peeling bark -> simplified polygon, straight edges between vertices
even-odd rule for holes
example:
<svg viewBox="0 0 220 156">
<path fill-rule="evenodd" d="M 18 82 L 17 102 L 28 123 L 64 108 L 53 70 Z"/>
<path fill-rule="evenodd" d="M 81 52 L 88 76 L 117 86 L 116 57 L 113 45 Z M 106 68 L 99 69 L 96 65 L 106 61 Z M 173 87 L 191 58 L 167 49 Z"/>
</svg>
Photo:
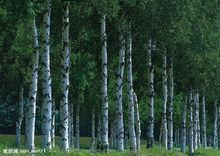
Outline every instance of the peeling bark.
<svg viewBox="0 0 220 156">
<path fill-rule="evenodd" d="M 169 150 L 173 149 L 173 105 L 174 87 L 173 72 L 173 58 L 171 58 L 169 72 L 169 99 L 168 114 L 168 148 Z"/>
<path fill-rule="evenodd" d="M 181 145 L 181 152 L 185 153 L 186 149 L 186 121 L 187 107 L 187 96 L 184 97 L 183 106 L 182 118 L 181 131 L 181 143 L 180 141 Z"/>
<path fill-rule="evenodd" d="M 124 151 L 124 133 L 123 108 L 123 104 L 122 99 L 123 101 L 123 94 L 122 96 L 123 90 L 123 79 L 124 75 L 125 59 L 125 41 L 124 37 L 122 33 L 122 31 L 120 28 L 119 43 L 120 48 L 119 53 L 119 61 L 118 68 L 116 76 L 117 80 L 117 85 L 116 102 L 117 106 L 116 107 L 116 121 L 117 119 L 116 128 L 116 150 L 120 151 Z"/>
<path fill-rule="evenodd" d="M 167 117 L 166 119 L 167 111 L 167 55 L 166 50 L 164 50 L 163 59 L 163 101 L 162 116 L 162 142 L 165 148 L 167 149 Z"/>
<path fill-rule="evenodd" d="M 206 109 L 205 96 L 203 96 L 202 99 L 202 145 L 205 149 L 207 147 L 207 143 L 206 128 Z"/>
<path fill-rule="evenodd" d="M 128 83 L 127 87 L 128 97 L 128 102 L 129 116 L 128 125 L 130 144 L 130 148 L 132 151 L 136 151 L 136 136 L 135 131 L 134 114 L 134 109 L 133 92 L 133 83 L 132 66 L 132 46 L 131 29 L 131 25 L 129 25 L 129 29 L 127 41 L 127 75 Z"/>
<path fill-rule="evenodd" d="M 136 134 L 136 138 L 137 150 L 140 151 L 140 144 L 141 130 L 140 123 L 139 108 L 137 98 L 137 97 L 136 93 L 133 93 L 135 108 L 135 122 Z"/>
<path fill-rule="evenodd" d="M 153 147 L 154 141 L 154 67 L 152 63 L 152 47 L 153 49 L 154 45 L 152 45 L 152 42 L 150 38 L 148 45 L 148 50 L 147 48 L 148 56 L 148 74 L 149 72 L 148 81 L 148 87 L 149 87 L 148 91 L 149 103 L 148 101 L 149 112 L 147 122 L 148 126 L 147 133 L 147 148 L 149 148 Z"/>
<path fill-rule="evenodd" d="M 108 114 L 108 101 L 107 80 L 108 76 L 107 67 L 107 42 L 106 25 L 106 15 L 103 15 L 101 19 L 101 42 L 102 46 L 101 50 L 102 58 L 102 94 L 102 118 L 101 135 L 101 150 L 104 151 L 108 151 L 109 147 L 108 136 L 108 123 L 109 119 Z"/>
<path fill-rule="evenodd" d="M 189 152 L 192 156 L 192 153 L 194 153 L 194 141 L 193 136 L 194 136 L 193 132 L 194 134 L 193 127 L 193 120 L 194 122 L 193 117 L 193 106 L 194 102 L 193 100 L 192 89 L 190 89 L 189 94 L 189 140 L 188 138 L 189 142 Z"/>
<path fill-rule="evenodd" d="M 213 142 L 213 146 L 214 148 L 218 148 L 218 109 L 217 104 L 218 106 L 218 100 L 215 100 L 214 107 L 214 129 L 213 127 L 214 131 Z"/>
<path fill-rule="evenodd" d="M 68 129 L 68 105 L 69 103 L 68 99 L 69 89 L 70 84 L 69 83 L 69 78 L 70 60 L 70 56 L 69 37 L 69 1 L 63 1 L 62 8 L 62 45 L 63 47 L 61 57 L 61 66 L 62 64 L 61 71 L 61 94 L 60 107 L 60 111 L 61 131 L 60 129 L 61 137 L 61 149 L 64 151 L 69 151 Z"/>
<path fill-rule="evenodd" d="M 38 82 L 38 72 L 39 54 L 39 48 L 38 35 L 35 19 L 33 21 L 33 27 L 34 45 L 34 50 L 32 62 L 32 69 L 31 82 L 29 92 L 28 108 L 27 115 L 27 132 L 26 130 L 27 136 L 27 147 L 29 152 L 34 152 L 35 148 L 34 139 L 35 127 L 35 123 L 36 105 L 37 88 Z"/>
</svg>

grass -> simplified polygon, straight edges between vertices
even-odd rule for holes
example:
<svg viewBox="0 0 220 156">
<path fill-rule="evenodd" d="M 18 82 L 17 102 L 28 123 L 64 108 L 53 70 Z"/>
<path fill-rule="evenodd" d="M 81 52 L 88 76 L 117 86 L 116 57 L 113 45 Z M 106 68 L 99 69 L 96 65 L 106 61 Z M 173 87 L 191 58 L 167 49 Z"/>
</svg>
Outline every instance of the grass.
<svg viewBox="0 0 220 156">
<path fill-rule="evenodd" d="M 109 156 L 188 156 L 188 154 L 184 154 L 179 151 L 179 149 L 174 149 L 173 151 L 169 151 L 161 147 L 157 146 L 151 149 L 146 149 L 144 145 L 145 145 L 145 141 L 143 140 L 142 142 L 143 146 L 141 147 L 141 151 L 136 153 L 133 153 L 128 150 L 125 150 L 125 152 L 118 152 L 114 150 L 112 150 L 107 153 L 97 152 L 93 152 L 89 151 L 90 143 L 90 138 L 86 137 L 82 137 L 80 139 L 81 148 L 82 149 L 78 150 L 71 149 L 69 153 L 61 152 L 58 146 L 57 146 L 51 151 L 44 154 L 34 154 L 37 156 L 43 155 L 48 156 L 64 156 L 62 155 L 69 156 L 104 156 L 102 155 Z M 17 148 L 15 144 L 15 136 L 13 135 L 0 135 L 0 156 L 3 155 L 3 149 L 10 148 L 10 149 L 15 148 Z M 216 149 L 209 148 L 207 149 L 200 148 L 192 155 L 195 156 L 216 156 L 220 155 L 220 150 Z M 36 149 L 41 149 L 41 138 L 40 136 L 36 136 L 35 145 L 36 143 Z M 20 149 L 25 149 L 25 140 L 23 135 L 21 138 L 21 144 Z M 32 154 L 14 154 L 12 155 L 21 156 L 27 156 Z M 56 138 L 56 142 L 58 143 L 59 138 Z"/>
</svg>

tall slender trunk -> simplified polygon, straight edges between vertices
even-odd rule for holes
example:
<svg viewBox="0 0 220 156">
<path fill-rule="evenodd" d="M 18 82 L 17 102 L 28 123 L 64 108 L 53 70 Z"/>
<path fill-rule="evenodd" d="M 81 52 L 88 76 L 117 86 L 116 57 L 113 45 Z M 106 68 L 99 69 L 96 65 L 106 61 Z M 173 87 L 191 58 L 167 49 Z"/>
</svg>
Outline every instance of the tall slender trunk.
<svg viewBox="0 0 220 156">
<path fill-rule="evenodd" d="M 197 133 L 198 141 L 197 145 L 198 143 L 198 147 L 201 147 L 201 141 L 200 128 L 200 120 L 199 109 L 200 111 L 199 104 L 199 94 L 197 91 L 197 111 L 198 115 L 197 122 Z"/>
<path fill-rule="evenodd" d="M 74 127 L 72 126 L 74 126 L 73 121 L 73 104 L 70 104 L 69 106 L 69 110 L 68 123 L 69 123 L 68 130 L 69 147 L 74 148 L 73 135 L 74 131 L 73 130 Z"/>
<path fill-rule="evenodd" d="M 116 150 L 120 151 L 124 151 L 124 133 L 123 108 L 123 102 L 122 104 L 123 97 L 122 92 L 123 94 L 123 79 L 124 75 L 125 59 L 125 40 L 122 33 L 122 31 L 120 28 L 119 43 L 120 48 L 119 53 L 119 61 L 117 73 L 116 77 L 117 79 L 117 85 L 116 102 L 117 106 L 116 107 L 116 121 L 117 119 L 116 128 Z"/>
<path fill-rule="evenodd" d="M 168 114 L 168 148 L 170 151 L 173 147 L 173 104 L 174 88 L 173 72 L 173 58 L 171 57 L 169 72 L 169 99 Z"/>
<path fill-rule="evenodd" d="M 194 134 L 193 128 L 193 124 L 194 126 L 193 121 L 194 121 L 193 118 L 193 105 L 194 101 L 193 100 L 192 89 L 190 89 L 189 94 L 189 140 L 188 138 L 189 142 L 189 154 L 190 152 L 191 156 L 194 151 L 194 142 L 193 135 L 194 137 L 193 132 Z"/>
<path fill-rule="evenodd" d="M 217 132 L 218 134 L 217 133 L 218 137 L 218 149 L 220 149 L 220 138 L 219 140 L 220 136 L 220 107 L 218 107 L 218 118 L 217 125 L 218 129 L 217 127 Z"/>
<path fill-rule="evenodd" d="M 198 147 L 198 114 L 199 116 L 198 111 L 198 106 L 197 97 L 197 93 L 195 93 L 194 98 L 194 126 L 193 124 L 194 134 L 193 132 L 194 136 L 194 149 L 196 150 Z"/>
<path fill-rule="evenodd" d="M 69 84 L 69 76 L 70 60 L 70 56 L 69 37 L 69 1 L 63 1 L 62 12 L 62 45 L 63 47 L 61 57 L 61 62 L 62 66 L 61 71 L 61 93 L 60 108 L 60 112 L 61 130 L 61 149 L 65 151 L 69 151 L 68 129 L 68 104 Z"/>
<path fill-rule="evenodd" d="M 218 148 L 218 109 L 217 104 L 218 106 L 218 100 L 215 100 L 214 107 L 214 129 L 213 127 L 214 131 L 213 142 L 213 146 L 214 148 Z"/>
<path fill-rule="evenodd" d="M 205 149 L 207 147 L 207 143 L 206 128 L 206 108 L 205 104 L 206 106 L 205 100 L 205 96 L 203 96 L 202 99 L 202 145 Z"/>
<path fill-rule="evenodd" d="M 153 45 L 151 40 L 150 38 L 148 45 L 148 51 L 147 49 L 148 55 L 148 74 L 149 72 L 148 81 L 148 88 L 149 86 L 148 93 L 149 100 L 148 104 L 149 110 L 148 119 L 147 123 L 148 122 L 147 139 L 147 148 L 149 148 L 153 147 L 154 141 L 154 67 L 152 63 L 152 49 L 151 49 Z"/>
<path fill-rule="evenodd" d="M 135 122 L 136 134 L 136 138 L 137 150 L 140 151 L 140 144 L 141 130 L 140 123 L 139 108 L 137 98 L 137 97 L 136 93 L 133 93 L 135 108 Z"/>
<path fill-rule="evenodd" d="M 35 123 L 36 105 L 37 88 L 38 82 L 38 72 L 39 54 L 39 48 L 38 35 L 35 19 L 33 21 L 33 26 L 34 44 L 34 50 L 32 62 L 32 69 L 31 82 L 29 92 L 28 108 L 27 119 L 27 147 L 29 151 L 30 152 L 34 152 L 35 148 L 34 139 L 35 127 Z"/>
<path fill-rule="evenodd" d="M 80 149 L 80 130 L 79 123 L 80 125 L 79 112 L 79 106 L 80 108 L 79 104 L 79 102 L 76 107 L 76 120 L 75 125 L 76 123 L 75 127 L 76 135 L 76 143 L 75 147 L 76 149 Z"/>
<path fill-rule="evenodd" d="M 162 142 L 165 148 L 167 149 L 167 120 L 166 116 L 167 112 L 167 55 L 166 50 L 164 50 L 163 59 L 163 101 L 162 116 L 162 138 L 163 136 Z"/>
<path fill-rule="evenodd" d="M 93 107 L 92 112 L 92 117 L 91 121 L 92 119 L 91 126 L 91 140 L 92 138 L 91 143 L 91 150 L 93 151 L 95 148 L 95 138 L 96 140 L 95 135 L 95 110 Z"/>
<path fill-rule="evenodd" d="M 25 141 L 27 142 L 27 135 L 28 135 L 28 116 L 29 114 L 28 114 L 29 113 L 28 110 L 29 110 L 29 101 L 27 101 L 27 103 L 25 103 L 25 109 L 24 110 L 26 110 L 24 111 L 25 112 Z M 28 99 L 29 100 L 29 99 Z"/>
<path fill-rule="evenodd" d="M 21 131 L 21 127 L 24 115 L 24 107 L 23 92 L 23 87 L 20 92 L 19 99 L 18 115 L 18 121 L 16 123 L 16 145 L 19 146 L 20 146 L 20 141 Z"/>
<path fill-rule="evenodd" d="M 101 150 L 106 151 L 108 151 L 109 147 L 108 136 L 108 119 L 109 121 L 108 112 L 108 100 L 107 83 L 107 79 L 108 75 L 107 68 L 107 42 L 106 25 L 106 15 L 103 15 L 101 19 L 101 42 L 102 46 L 101 50 L 102 56 L 102 118 L 101 135 Z"/>
<path fill-rule="evenodd" d="M 43 148 L 46 149 L 50 149 L 52 148 L 51 143 L 51 129 L 52 105 L 52 99 L 51 82 L 50 63 L 50 37 L 51 11 L 51 7 L 50 0 L 47 0 L 46 5 L 44 12 L 43 25 L 44 25 L 43 44 L 44 51 L 42 55 L 42 66 L 43 86 L 43 96 L 42 115 L 42 125 L 41 123 L 42 129 L 42 138 Z"/>
<path fill-rule="evenodd" d="M 187 96 L 185 96 L 184 99 L 183 103 L 183 107 L 182 111 L 183 109 L 182 116 L 182 121 L 181 128 L 182 126 L 181 131 L 181 143 L 180 141 L 181 145 L 181 152 L 185 153 L 186 149 L 186 121 L 187 107 Z"/>
<path fill-rule="evenodd" d="M 132 66 L 132 46 L 131 29 L 131 23 L 129 26 L 129 29 L 127 41 L 127 75 L 128 83 L 127 87 L 128 97 L 128 102 L 129 116 L 128 125 L 129 123 L 128 129 L 129 127 L 129 136 L 131 148 L 131 150 L 136 151 L 136 139 L 134 117 L 134 108 L 133 91 L 133 83 Z"/>
<path fill-rule="evenodd" d="M 51 137 L 52 147 L 55 147 L 55 120 L 56 112 L 55 103 L 55 99 L 53 99 L 52 104 L 52 118 L 51 125 L 52 123 L 51 128 Z"/>
<path fill-rule="evenodd" d="M 101 121 L 100 117 L 101 118 L 99 113 L 98 117 L 98 121 L 97 130 L 97 148 L 98 150 L 101 149 Z"/>
</svg>

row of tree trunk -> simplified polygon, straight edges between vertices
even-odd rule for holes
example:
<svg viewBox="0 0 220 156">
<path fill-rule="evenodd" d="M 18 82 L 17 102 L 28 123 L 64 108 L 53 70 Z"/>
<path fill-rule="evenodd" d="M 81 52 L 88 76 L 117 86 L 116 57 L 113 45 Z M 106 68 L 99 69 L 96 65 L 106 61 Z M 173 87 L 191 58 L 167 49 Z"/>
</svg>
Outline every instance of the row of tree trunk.
<svg viewBox="0 0 220 156">
<path fill-rule="evenodd" d="M 128 133 L 130 141 L 130 149 L 134 151 L 140 150 L 140 135 L 141 137 L 139 110 L 138 105 L 137 96 L 134 91 L 133 86 L 132 61 L 132 47 L 131 24 L 129 24 L 126 34 L 123 27 L 119 27 L 119 62 L 116 77 L 117 81 L 116 96 L 116 116 L 115 123 L 112 127 L 112 140 L 115 140 L 115 146 L 116 150 L 123 151 L 126 145 L 126 139 L 123 115 L 123 82 L 125 66 L 125 57 L 127 66 L 127 87 L 129 116 L 128 117 Z M 69 45 L 69 2 L 64 0 L 62 8 L 62 45 L 63 47 L 61 55 L 61 89 L 60 112 L 60 119 L 61 149 L 68 151 L 70 147 L 80 148 L 79 131 L 79 106 L 76 107 L 76 143 L 74 147 L 73 131 L 74 127 L 73 118 L 73 108 L 68 99 L 69 89 L 70 50 Z M 52 99 L 51 79 L 50 68 L 50 18 L 51 7 L 50 0 L 48 0 L 45 6 L 43 22 L 44 26 L 42 62 L 43 92 L 42 119 L 42 137 L 44 149 L 51 149 L 55 144 L 55 103 Z M 188 143 L 190 153 L 193 153 L 199 146 L 207 147 L 206 130 L 206 119 L 205 96 L 202 97 L 202 122 L 200 130 L 199 111 L 199 94 L 196 89 L 194 94 L 190 89 L 188 96 L 184 97 L 181 128 L 181 139 L 180 143 L 182 152 L 186 151 L 186 128 L 187 119 L 189 123 L 188 132 Z M 162 133 L 162 142 L 165 148 L 173 149 L 173 134 L 174 130 L 173 121 L 174 89 L 173 66 L 173 58 L 170 57 L 168 66 L 167 59 L 167 52 L 165 48 L 163 51 L 163 97 L 161 135 Z M 102 67 L 102 106 L 101 115 L 98 119 L 97 140 L 100 149 L 107 152 L 109 148 L 109 142 L 108 137 L 109 129 L 108 124 L 109 120 L 108 109 L 108 86 L 107 81 L 108 75 L 107 64 L 107 45 L 106 22 L 106 15 L 104 14 L 101 19 L 101 45 Z M 38 33 L 35 21 L 33 20 L 34 51 L 33 56 L 32 78 L 29 93 L 28 107 L 26 120 L 27 148 L 31 153 L 35 150 L 34 139 L 36 108 L 36 101 L 38 81 L 39 43 Z M 157 49 L 155 44 L 150 38 L 147 45 L 148 65 L 148 108 L 149 108 L 147 120 L 147 148 L 153 147 L 154 141 L 154 66 L 152 60 L 152 53 Z M 16 126 L 16 143 L 20 145 L 20 137 L 21 125 L 24 114 L 23 111 L 23 88 L 20 93 L 19 116 Z M 217 109 L 217 100 L 215 106 L 216 110 L 214 120 L 214 139 L 213 143 L 214 147 L 218 147 L 218 126 L 217 121 L 220 120 L 220 109 Z M 92 137 L 91 149 L 94 150 L 95 146 L 95 111 L 93 108 L 92 115 L 91 135 Z M 187 118 L 187 109 L 190 112 Z"/>
</svg>

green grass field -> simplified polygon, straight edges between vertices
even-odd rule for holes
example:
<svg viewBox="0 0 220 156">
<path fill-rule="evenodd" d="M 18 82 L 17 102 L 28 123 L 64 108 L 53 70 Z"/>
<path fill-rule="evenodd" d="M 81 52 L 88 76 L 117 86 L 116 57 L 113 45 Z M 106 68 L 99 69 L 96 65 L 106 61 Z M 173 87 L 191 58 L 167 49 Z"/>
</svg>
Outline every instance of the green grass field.
<svg viewBox="0 0 220 156">
<path fill-rule="evenodd" d="M 80 140 L 82 150 L 72 150 L 71 149 L 69 153 L 64 153 L 60 151 L 58 146 L 56 147 L 50 152 L 44 154 L 40 153 L 35 155 L 57 156 L 67 155 L 70 156 L 104 156 L 102 155 L 109 156 L 186 156 L 189 154 L 183 154 L 178 150 L 180 149 L 174 149 L 173 151 L 169 151 L 161 147 L 157 146 L 151 149 L 146 149 L 144 145 L 145 141 L 143 141 L 143 147 L 141 148 L 141 152 L 135 153 L 133 153 L 128 150 L 122 153 L 121 152 L 117 152 L 113 150 L 108 152 L 108 153 L 97 152 L 93 152 L 89 151 L 90 142 L 90 138 L 82 137 Z M 7 154 L 3 154 L 3 149 L 8 149 L 17 148 L 15 144 L 15 136 L 13 135 L 0 135 L 0 155 L 5 155 Z M 220 156 L 220 150 L 214 149 L 204 149 L 200 148 L 192 155 L 195 156 Z M 40 149 L 41 147 L 40 148 L 41 141 L 40 136 L 36 136 L 36 149 Z M 25 145 L 24 138 L 22 135 L 21 141 L 22 145 L 21 145 L 20 149 L 25 149 Z M 9 154 L 7 155 L 26 156 L 31 154 Z M 60 139 L 56 138 L 58 144 L 59 140 Z"/>
</svg>

